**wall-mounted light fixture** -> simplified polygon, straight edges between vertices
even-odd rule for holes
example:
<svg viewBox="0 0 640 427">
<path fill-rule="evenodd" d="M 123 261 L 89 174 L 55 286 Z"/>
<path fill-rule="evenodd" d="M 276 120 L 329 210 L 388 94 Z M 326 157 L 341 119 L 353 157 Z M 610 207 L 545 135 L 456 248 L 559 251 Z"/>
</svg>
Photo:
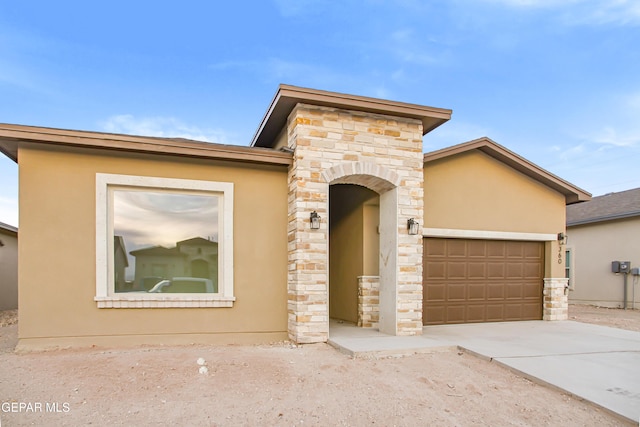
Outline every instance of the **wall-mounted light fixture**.
<svg viewBox="0 0 640 427">
<path fill-rule="evenodd" d="M 310 228 L 313 229 L 319 229 L 320 227 L 321 216 L 315 211 L 312 211 L 310 215 Z"/>
<path fill-rule="evenodd" d="M 419 224 L 414 218 L 410 218 L 407 222 L 407 227 L 409 236 L 410 235 L 418 235 L 419 233 Z"/>
<path fill-rule="evenodd" d="M 557 234 L 557 239 L 560 245 L 563 245 L 567 243 L 568 239 L 568 237 L 565 233 L 561 232 Z"/>
</svg>

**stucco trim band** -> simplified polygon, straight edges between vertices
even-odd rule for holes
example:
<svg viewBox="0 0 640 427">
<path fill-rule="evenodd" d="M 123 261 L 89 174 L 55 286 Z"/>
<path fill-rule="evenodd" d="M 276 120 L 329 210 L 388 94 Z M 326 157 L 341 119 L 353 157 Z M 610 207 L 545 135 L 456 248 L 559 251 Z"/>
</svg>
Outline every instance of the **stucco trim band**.
<svg viewBox="0 0 640 427">
<path fill-rule="evenodd" d="M 534 241 L 557 241 L 557 234 L 543 233 L 506 232 L 499 231 L 477 230 L 448 229 L 436 228 L 423 228 L 423 237 L 429 237 L 452 238 L 481 239 L 500 240 Z"/>
</svg>

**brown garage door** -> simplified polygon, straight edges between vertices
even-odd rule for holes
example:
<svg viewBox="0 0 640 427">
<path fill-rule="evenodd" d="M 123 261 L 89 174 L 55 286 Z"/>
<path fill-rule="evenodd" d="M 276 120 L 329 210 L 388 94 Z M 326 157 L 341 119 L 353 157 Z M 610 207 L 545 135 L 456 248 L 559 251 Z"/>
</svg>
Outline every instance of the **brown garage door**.
<svg viewBox="0 0 640 427">
<path fill-rule="evenodd" d="M 544 244 L 540 242 L 477 240 L 424 238 L 423 296 L 423 325 L 524 320 L 542 319 L 543 276 L 544 272 Z"/>
</svg>

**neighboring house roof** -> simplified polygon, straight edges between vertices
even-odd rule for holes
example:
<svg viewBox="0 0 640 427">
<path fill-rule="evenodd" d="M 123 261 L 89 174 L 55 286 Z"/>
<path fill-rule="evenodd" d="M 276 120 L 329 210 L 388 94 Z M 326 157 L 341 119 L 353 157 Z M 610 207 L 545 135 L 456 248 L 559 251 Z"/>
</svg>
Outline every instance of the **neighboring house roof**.
<svg viewBox="0 0 640 427">
<path fill-rule="evenodd" d="M 5 223 L 0 222 L 0 233 L 15 236 L 18 234 L 18 228 L 15 227 Z"/>
<path fill-rule="evenodd" d="M 218 242 L 216 242 L 206 239 L 199 237 L 194 237 L 196 238 L 191 238 L 186 240 L 180 241 L 176 243 L 177 247 L 184 246 L 203 246 L 207 245 L 209 246 L 218 245 Z"/>
<path fill-rule="evenodd" d="M 551 173 L 504 147 L 487 137 L 483 137 L 478 139 L 424 154 L 424 162 L 426 163 L 456 155 L 474 150 L 478 150 L 491 157 L 509 166 L 523 174 L 555 190 L 564 195 L 567 204 L 571 204 L 591 200 L 591 194 Z"/>
<path fill-rule="evenodd" d="M 292 162 L 292 154 L 269 149 L 218 144 L 179 138 L 169 138 L 151 137 L 49 128 L 7 124 L 0 124 L 0 152 L 17 162 L 18 145 L 28 143 L 114 150 L 212 159 L 271 164 L 289 166 Z"/>
<path fill-rule="evenodd" d="M 273 147 L 279 132 L 286 126 L 287 118 L 295 106 L 299 103 L 373 113 L 409 118 L 421 119 L 423 126 L 423 135 L 434 129 L 449 120 L 452 114 L 451 110 L 406 103 L 318 90 L 287 85 L 280 85 L 251 142 L 251 147 Z"/>
<path fill-rule="evenodd" d="M 638 216 L 640 216 L 640 188 L 619 192 L 606 194 L 601 196 L 595 197 L 589 202 L 584 203 L 567 207 L 567 226 L 574 226 L 584 224 L 614 220 Z"/>
<path fill-rule="evenodd" d="M 160 246 L 155 246 L 136 250 L 130 252 L 131 255 L 136 256 L 144 255 L 149 256 L 177 256 L 184 257 L 187 255 L 182 252 L 181 253 L 177 247 L 171 248 L 167 248 Z"/>
</svg>

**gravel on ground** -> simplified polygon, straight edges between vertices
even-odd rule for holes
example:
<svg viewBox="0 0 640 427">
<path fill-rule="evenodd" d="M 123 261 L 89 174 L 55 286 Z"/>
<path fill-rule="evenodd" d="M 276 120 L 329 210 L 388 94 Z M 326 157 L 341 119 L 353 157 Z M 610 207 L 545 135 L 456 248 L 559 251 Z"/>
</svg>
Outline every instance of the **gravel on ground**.
<svg viewBox="0 0 640 427">
<path fill-rule="evenodd" d="M 361 426 L 365 425 L 400 426 L 434 425 L 441 426 L 558 426 L 624 426 L 623 421 L 572 396 L 531 382 L 497 365 L 457 350 L 408 356 L 365 359 L 349 357 L 324 344 L 298 346 L 289 342 L 250 346 L 169 346 L 71 349 L 19 354 L 14 352 L 18 325 L 10 314 L 0 313 L 0 369 L 0 425 L 92 425 L 287 426 Z M 617 316 L 571 306 L 570 316 L 579 321 L 619 322 Z M 639 316 L 623 322 L 627 327 L 640 326 Z"/>
</svg>

